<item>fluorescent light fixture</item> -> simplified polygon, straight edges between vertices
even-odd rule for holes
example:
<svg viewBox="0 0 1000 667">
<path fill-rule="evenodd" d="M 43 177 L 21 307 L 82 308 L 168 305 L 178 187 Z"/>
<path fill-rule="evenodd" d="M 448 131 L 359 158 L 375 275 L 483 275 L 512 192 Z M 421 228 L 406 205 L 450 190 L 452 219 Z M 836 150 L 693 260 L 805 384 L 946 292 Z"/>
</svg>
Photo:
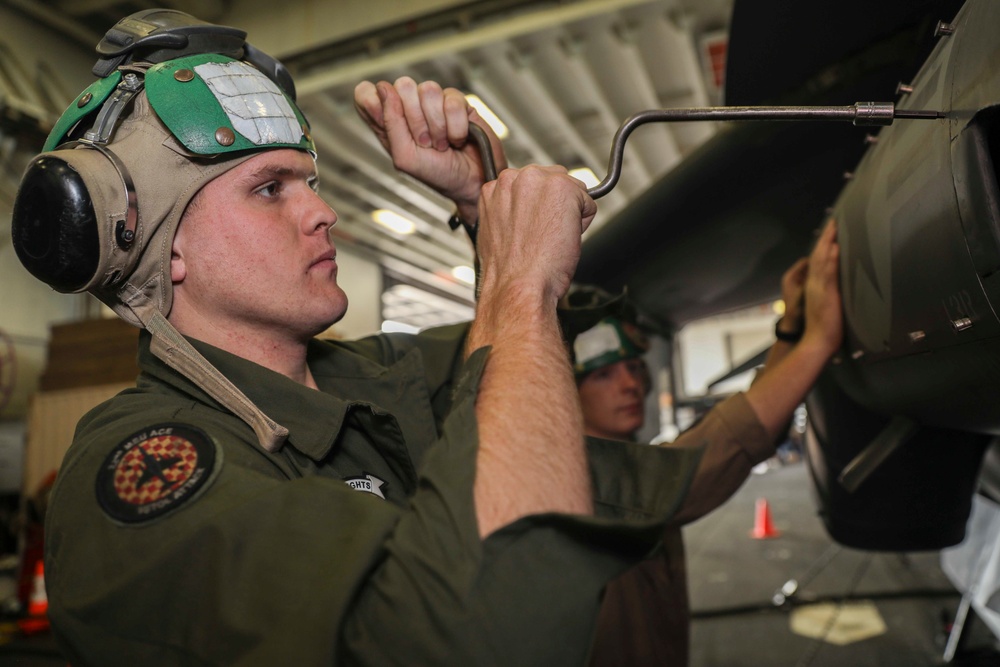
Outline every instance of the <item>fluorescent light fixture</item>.
<svg viewBox="0 0 1000 667">
<path fill-rule="evenodd" d="M 467 94 L 465 97 L 468 102 L 478 113 L 483 120 L 487 123 L 501 141 L 509 135 L 509 129 L 490 108 L 477 96 L 473 94 Z"/>
<path fill-rule="evenodd" d="M 418 327 L 404 323 L 392 320 L 385 320 L 382 324 L 381 330 L 385 333 L 399 332 L 406 333 L 417 333 L 421 330 Z"/>
<path fill-rule="evenodd" d="M 595 173 L 588 167 L 582 167 L 568 171 L 569 175 L 581 181 L 589 188 L 591 188 L 599 184 L 600 182 Z"/>
<path fill-rule="evenodd" d="M 377 223 L 398 234 L 405 235 L 411 234 L 415 231 L 416 227 L 414 222 L 390 210 L 384 209 L 379 209 L 372 212 L 372 219 Z"/>
<path fill-rule="evenodd" d="M 453 277 L 460 281 L 470 285 L 475 285 L 475 272 L 472 267 L 465 265 L 453 267 L 451 272 Z"/>
</svg>

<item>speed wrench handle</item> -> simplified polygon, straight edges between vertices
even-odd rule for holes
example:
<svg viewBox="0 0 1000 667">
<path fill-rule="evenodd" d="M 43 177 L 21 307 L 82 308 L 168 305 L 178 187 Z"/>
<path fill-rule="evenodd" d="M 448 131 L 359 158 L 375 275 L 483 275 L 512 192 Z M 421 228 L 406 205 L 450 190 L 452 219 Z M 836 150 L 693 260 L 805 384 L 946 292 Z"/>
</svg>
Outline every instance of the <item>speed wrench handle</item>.
<svg viewBox="0 0 1000 667">
<path fill-rule="evenodd" d="M 594 199 L 602 197 L 610 192 L 620 179 L 625 142 L 634 129 L 647 123 L 658 122 L 724 121 L 743 120 L 770 121 L 802 121 L 831 120 L 850 121 L 857 126 L 889 126 L 896 118 L 931 120 L 945 117 L 944 112 L 928 110 L 897 110 L 892 102 L 859 102 L 849 106 L 724 106 L 650 110 L 639 112 L 628 118 L 618 129 L 613 140 L 607 174 L 601 182 L 586 191 Z M 497 172 L 494 157 L 488 136 L 478 125 L 470 124 L 469 129 L 481 155 L 486 181 L 496 180 Z"/>
</svg>

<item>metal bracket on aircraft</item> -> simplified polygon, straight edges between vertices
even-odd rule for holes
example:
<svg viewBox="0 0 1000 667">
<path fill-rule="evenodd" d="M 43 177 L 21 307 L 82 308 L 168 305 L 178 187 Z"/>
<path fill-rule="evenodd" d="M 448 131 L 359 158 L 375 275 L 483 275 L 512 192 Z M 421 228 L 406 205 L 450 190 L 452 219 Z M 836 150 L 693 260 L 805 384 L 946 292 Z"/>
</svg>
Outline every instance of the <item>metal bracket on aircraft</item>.
<svg viewBox="0 0 1000 667">
<path fill-rule="evenodd" d="M 858 126 L 890 126 L 895 119 L 912 119 L 931 120 L 946 117 L 943 112 L 928 110 L 908 110 L 896 109 L 894 104 L 889 102 L 859 102 L 849 106 L 741 106 L 705 107 L 650 110 L 639 112 L 630 117 L 620 126 L 613 140 L 607 175 L 599 184 L 588 189 L 588 194 L 595 199 L 602 197 L 612 190 L 620 178 L 624 147 L 627 138 L 635 128 L 651 122 L 727 121 L 740 120 L 773 121 L 849 121 Z M 470 133 L 479 150 L 487 180 L 494 180 L 497 176 L 494 158 L 486 132 L 474 124 L 470 124 Z"/>
<path fill-rule="evenodd" d="M 901 445 L 908 441 L 920 428 L 916 422 L 905 417 L 895 416 L 875 438 L 853 459 L 845 466 L 838 477 L 838 481 L 845 490 L 852 493 Z"/>
</svg>

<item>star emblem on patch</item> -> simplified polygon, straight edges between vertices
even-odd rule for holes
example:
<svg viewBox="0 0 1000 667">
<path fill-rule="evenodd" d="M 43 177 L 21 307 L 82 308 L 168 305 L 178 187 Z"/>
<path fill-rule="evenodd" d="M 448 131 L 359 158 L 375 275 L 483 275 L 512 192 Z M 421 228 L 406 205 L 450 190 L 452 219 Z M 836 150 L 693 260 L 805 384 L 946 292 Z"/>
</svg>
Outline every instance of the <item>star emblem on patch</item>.
<svg viewBox="0 0 1000 667">
<path fill-rule="evenodd" d="M 159 517 L 192 499 L 202 490 L 213 475 L 218 460 L 217 445 L 206 433 L 190 425 L 174 423 L 166 423 L 149 427 L 131 435 L 114 448 L 105 460 L 98 474 L 96 491 L 99 504 L 111 518 L 126 523 L 140 523 Z"/>
</svg>

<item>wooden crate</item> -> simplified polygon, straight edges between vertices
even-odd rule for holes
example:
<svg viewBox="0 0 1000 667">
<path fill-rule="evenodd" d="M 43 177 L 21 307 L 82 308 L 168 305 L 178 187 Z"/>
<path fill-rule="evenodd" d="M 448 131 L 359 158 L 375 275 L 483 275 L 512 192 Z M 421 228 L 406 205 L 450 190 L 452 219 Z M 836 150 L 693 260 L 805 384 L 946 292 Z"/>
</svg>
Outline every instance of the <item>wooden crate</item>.
<svg viewBox="0 0 1000 667">
<path fill-rule="evenodd" d="M 135 383 L 128 382 L 115 384 L 57 390 L 37 393 L 31 399 L 28 412 L 22 488 L 26 496 L 35 493 L 41 483 L 50 473 L 59 469 L 63 458 L 73 439 L 77 423 L 81 417 L 94 407 Z"/>
<path fill-rule="evenodd" d="M 90 320 L 52 326 L 46 366 L 39 383 L 40 392 L 122 383 L 134 381 L 138 374 L 136 355 L 139 330 L 119 318 Z"/>
<path fill-rule="evenodd" d="M 73 438 L 77 422 L 86 412 L 134 383 L 139 373 L 136 359 L 139 330 L 118 318 L 89 320 L 52 326 L 45 368 L 39 380 L 39 390 L 31 397 L 27 416 L 23 482 L 22 489 L 27 494 L 34 493 L 43 479 L 59 468 L 63 457 Z"/>
</svg>

